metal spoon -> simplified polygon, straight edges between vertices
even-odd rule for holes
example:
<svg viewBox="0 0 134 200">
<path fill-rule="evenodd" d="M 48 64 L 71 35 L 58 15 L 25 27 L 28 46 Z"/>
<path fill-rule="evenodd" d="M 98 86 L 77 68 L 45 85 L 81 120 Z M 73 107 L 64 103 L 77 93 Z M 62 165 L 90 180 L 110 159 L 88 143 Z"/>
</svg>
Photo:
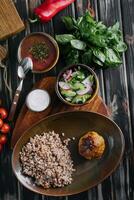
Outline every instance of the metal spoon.
<svg viewBox="0 0 134 200">
<path fill-rule="evenodd" d="M 8 118 L 9 121 L 12 121 L 14 117 L 15 113 L 19 98 L 22 88 L 24 78 L 25 78 L 24 70 L 23 70 L 22 66 L 19 66 L 18 69 L 18 75 L 20 79 L 20 82 L 16 90 L 13 101 L 11 107 Z"/>
<path fill-rule="evenodd" d="M 22 63 L 20 63 L 24 70 L 25 74 L 27 74 L 29 70 L 32 70 L 33 68 L 33 62 L 31 58 L 29 57 L 24 58 L 21 62 Z"/>
<path fill-rule="evenodd" d="M 23 83 L 25 76 L 24 70 L 22 66 L 18 66 L 18 72 L 17 72 L 19 79 L 20 77 L 20 82 L 18 87 L 17 90 L 21 91 L 22 89 Z"/>
<path fill-rule="evenodd" d="M 22 90 L 23 82 L 28 71 L 33 68 L 33 63 L 31 58 L 27 57 L 25 58 L 21 61 L 20 66 L 18 66 L 18 77 L 20 78 L 20 82 L 17 88 L 14 96 L 13 103 L 12 103 L 8 118 L 9 121 L 13 120 L 15 113 L 17 105 L 21 91 Z"/>
<path fill-rule="evenodd" d="M 17 73 L 19 78 L 21 79 L 25 78 L 25 75 L 24 70 L 22 66 L 18 66 L 18 70 Z"/>
</svg>

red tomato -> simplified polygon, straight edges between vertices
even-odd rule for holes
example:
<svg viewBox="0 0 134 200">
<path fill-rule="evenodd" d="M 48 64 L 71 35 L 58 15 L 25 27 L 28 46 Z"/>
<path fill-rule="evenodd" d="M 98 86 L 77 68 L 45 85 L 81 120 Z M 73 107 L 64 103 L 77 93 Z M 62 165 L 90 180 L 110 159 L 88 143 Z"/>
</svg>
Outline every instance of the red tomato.
<svg viewBox="0 0 134 200">
<path fill-rule="evenodd" d="M 0 130 L 3 134 L 5 134 L 9 132 L 10 130 L 10 126 L 6 123 L 5 122 Z"/>
<path fill-rule="evenodd" d="M 3 121 L 4 120 L 0 119 L 0 129 L 3 125 Z"/>
<path fill-rule="evenodd" d="M 0 154 L 2 151 L 3 147 L 0 143 Z"/>
<path fill-rule="evenodd" d="M 1 135 L 0 138 L 0 144 L 2 144 L 2 145 L 6 143 L 7 141 L 7 137 L 5 135 Z"/>
<path fill-rule="evenodd" d="M 6 110 L 7 109 L 5 109 L 1 107 L 0 108 L 0 117 L 1 119 L 5 119 L 6 118 L 8 114 Z"/>
</svg>

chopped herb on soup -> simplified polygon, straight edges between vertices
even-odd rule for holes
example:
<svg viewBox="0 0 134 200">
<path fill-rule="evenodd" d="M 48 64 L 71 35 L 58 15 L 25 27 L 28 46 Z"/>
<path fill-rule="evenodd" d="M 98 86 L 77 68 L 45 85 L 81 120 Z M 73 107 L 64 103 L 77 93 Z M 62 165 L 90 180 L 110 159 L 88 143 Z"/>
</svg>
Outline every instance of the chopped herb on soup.
<svg viewBox="0 0 134 200">
<path fill-rule="evenodd" d="M 29 50 L 29 51 L 35 59 L 39 60 L 43 60 L 47 58 L 48 56 L 49 50 L 45 42 L 37 42 L 39 43 L 34 43 L 30 49 Z"/>
</svg>

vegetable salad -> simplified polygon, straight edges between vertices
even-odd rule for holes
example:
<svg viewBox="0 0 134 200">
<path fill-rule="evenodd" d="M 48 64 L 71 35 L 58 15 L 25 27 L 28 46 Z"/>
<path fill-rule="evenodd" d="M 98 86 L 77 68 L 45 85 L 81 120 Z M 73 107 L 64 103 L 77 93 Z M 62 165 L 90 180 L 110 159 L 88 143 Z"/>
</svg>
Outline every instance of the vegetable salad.
<svg viewBox="0 0 134 200">
<path fill-rule="evenodd" d="M 59 87 L 59 90 L 63 98 L 67 101 L 73 104 L 82 104 L 89 100 L 92 96 L 94 92 L 95 86 L 95 82 L 94 75 L 90 74 L 89 71 L 84 69 L 79 66 L 73 69 L 71 68 L 65 71 L 62 75 L 58 83 Z"/>
</svg>

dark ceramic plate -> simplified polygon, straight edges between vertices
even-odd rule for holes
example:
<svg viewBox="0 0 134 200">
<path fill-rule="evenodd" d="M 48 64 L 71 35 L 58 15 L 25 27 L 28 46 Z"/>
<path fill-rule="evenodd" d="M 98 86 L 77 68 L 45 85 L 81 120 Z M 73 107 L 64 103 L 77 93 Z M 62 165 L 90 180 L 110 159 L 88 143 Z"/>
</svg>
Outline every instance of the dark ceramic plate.
<svg viewBox="0 0 134 200">
<path fill-rule="evenodd" d="M 13 151 L 12 160 L 12 164 L 13 170 L 16 176 L 21 183 L 27 188 L 33 191 L 44 195 L 59 196 L 63 196 L 75 194 L 87 190 L 92 187 L 98 184 L 111 174 L 115 169 L 119 163 L 123 154 L 124 146 L 124 138 L 122 133 L 120 129 L 113 121 L 106 117 L 102 115 L 95 113 L 89 112 L 78 111 L 72 112 L 60 113 L 49 117 L 42 120 L 37 124 L 25 132 L 25 134 L 20 138 L 15 147 Z M 55 132 L 60 134 L 64 132 L 67 137 L 74 137 L 77 139 L 71 142 L 70 147 L 69 147 L 72 154 L 72 158 L 74 162 L 76 170 L 74 174 L 74 179 L 71 185 L 62 188 L 50 189 L 44 189 L 41 187 L 34 185 L 32 181 L 29 177 L 24 176 L 21 172 L 21 168 L 19 160 L 19 153 L 23 145 L 28 142 L 29 138 L 32 137 L 36 134 L 40 134 L 44 131 L 48 131 L 53 129 Z M 78 140 L 85 132 L 94 130 L 101 134 L 104 138 L 106 143 L 106 148 L 104 153 L 101 159 L 96 159 L 89 161 L 85 159 L 78 154 Z"/>
</svg>

